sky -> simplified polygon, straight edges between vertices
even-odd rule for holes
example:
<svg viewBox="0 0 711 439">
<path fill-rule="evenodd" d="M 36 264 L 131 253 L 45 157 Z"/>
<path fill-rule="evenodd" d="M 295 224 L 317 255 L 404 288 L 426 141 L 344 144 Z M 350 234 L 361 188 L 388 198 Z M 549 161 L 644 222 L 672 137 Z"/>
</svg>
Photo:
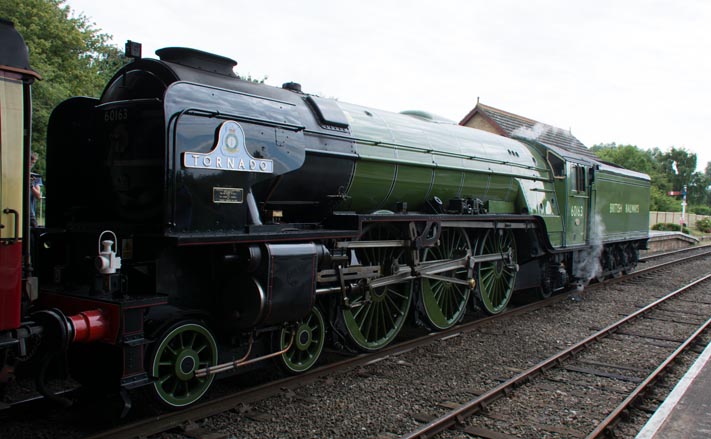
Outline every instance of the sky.
<svg viewBox="0 0 711 439">
<path fill-rule="evenodd" d="M 390 111 L 425 110 L 459 122 L 481 99 L 481 103 L 568 130 L 587 146 L 603 143 L 631 144 L 643 148 L 684 148 L 698 155 L 698 170 L 703 171 L 711 158 L 711 1 L 703 0 L 527 0 L 361 0 L 357 1 L 319 0 L 280 1 L 260 0 L 124 0 L 120 2 L 101 0 L 68 0 L 66 4 L 104 33 L 112 35 L 112 43 L 122 48 L 127 39 L 143 43 L 143 57 L 155 57 L 155 50 L 164 47 L 189 47 L 223 55 L 237 61 L 236 73 L 259 78 L 267 76 L 266 84 L 277 86 L 290 81 L 301 83 L 305 92 Z"/>
</svg>

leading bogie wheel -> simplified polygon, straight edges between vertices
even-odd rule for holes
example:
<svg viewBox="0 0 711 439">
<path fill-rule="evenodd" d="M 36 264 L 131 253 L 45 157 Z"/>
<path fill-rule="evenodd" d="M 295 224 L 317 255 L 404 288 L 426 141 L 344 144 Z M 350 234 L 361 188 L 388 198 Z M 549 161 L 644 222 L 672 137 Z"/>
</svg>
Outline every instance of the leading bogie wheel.
<svg viewBox="0 0 711 439">
<path fill-rule="evenodd" d="M 356 347 L 364 351 L 374 351 L 384 347 L 394 340 L 405 323 L 412 297 L 413 281 L 410 280 L 370 289 L 365 288 L 361 291 L 349 294 L 347 303 L 342 306 L 341 316 L 343 320 L 348 338 Z M 361 265 L 367 266 L 374 265 L 380 266 L 382 276 L 387 276 L 394 273 L 400 265 L 405 263 L 405 249 L 398 247 L 372 247 L 356 249 L 356 256 Z M 396 227 L 386 224 L 374 224 L 367 227 L 360 239 L 367 241 L 385 241 L 402 239 L 401 233 Z"/>
<path fill-rule="evenodd" d="M 466 311 L 466 306 L 469 300 L 471 288 L 467 285 L 436 279 L 422 278 L 420 282 L 420 302 L 421 312 L 426 324 L 434 329 L 441 330 L 447 329 L 455 325 L 462 317 Z M 426 249 L 421 258 L 422 262 L 435 261 L 443 261 L 457 259 L 471 255 L 471 245 L 466 233 L 463 229 L 455 228 L 444 228 L 441 233 L 438 246 Z M 468 277 L 468 268 L 464 266 L 451 271 L 438 274 L 441 276 L 466 281 Z"/>
<path fill-rule="evenodd" d="M 324 346 L 325 336 L 325 325 L 323 315 L 315 305 L 307 316 L 300 321 L 296 322 L 295 326 L 282 328 L 278 333 L 278 342 L 276 347 L 280 351 L 290 347 L 286 352 L 278 356 L 279 365 L 288 372 L 293 373 L 303 372 L 310 369 L 318 362 Z"/>
<path fill-rule="evenodd" d="M 184 321 L 176 324 L 161 333 L 160 337 L 156 342 L 149 358 L 149 372 L 154 380 L 151 389 L 155 397 L 165 405 L 174 408 L 184 407 L 195 403 L 206 393 L 214 378 L 214 374 L 199 378 L 194 376 L 196 370 L 217 364 L 218 356 L 217 345 L 213 335 L 202 323 L 195 321 Z"/>
<path fill-rule="evenodd" d="M 478 298 L 484 312 L 491 315 L 497 314 L 504 311 L 510 300 L 514 289 L 517 271 L 516 245 L 513 233 L 509 230 L 488 230 L 477 244 L 477 255 L 499 255 L 503 257 L 497 260 L 478 263 L 478 280 L 477 284 Z"/>
</svg>

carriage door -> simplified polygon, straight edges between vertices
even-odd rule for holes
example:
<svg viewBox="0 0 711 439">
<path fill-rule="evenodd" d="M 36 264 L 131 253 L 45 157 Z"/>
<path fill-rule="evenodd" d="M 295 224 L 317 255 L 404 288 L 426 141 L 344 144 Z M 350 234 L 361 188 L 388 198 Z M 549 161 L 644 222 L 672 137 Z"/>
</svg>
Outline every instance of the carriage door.
<svg viewBox="0 0 711 439">
<path fill-rule="evenodd" d="M 587 169 L 585 165 L 576 163 L 568 162 L 568 186 L 569 190 L 568 199 L 568 217 L 566 235 L 566 241 L 567 245 L 571 245 L 586 244 L 587 235 L 587 220 L 589 208 L 589 188 L 587 182 Z"/>
<path fill-rule="evenodd" d="M 23 86 L 21 81 L 6 77 L 0 72 L 0 167 L 1 171 L 0 178 L 0 330 L 16 328 L 20 322 L 22 241 L 23 195 L 23 172 L 24 168 L 23 153 L 24 138 L 23 111 Z"/>
</svg>

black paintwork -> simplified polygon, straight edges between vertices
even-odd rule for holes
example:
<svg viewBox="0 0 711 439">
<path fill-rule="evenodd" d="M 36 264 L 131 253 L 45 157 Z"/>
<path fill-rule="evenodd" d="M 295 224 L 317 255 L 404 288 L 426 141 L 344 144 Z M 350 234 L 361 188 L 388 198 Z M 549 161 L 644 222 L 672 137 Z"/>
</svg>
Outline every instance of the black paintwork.
<svg viewBox="0 0 711 439">
<path fill-rule="evenodd" d="M 11 21 L 0 18 L 0 65 L 11 68 L 18 72 L 38 78 L 40 76 L 31 69 L 29 61 L 29 54 L 27 46 L 22 37 L 16 29 Z"/>
</svg>

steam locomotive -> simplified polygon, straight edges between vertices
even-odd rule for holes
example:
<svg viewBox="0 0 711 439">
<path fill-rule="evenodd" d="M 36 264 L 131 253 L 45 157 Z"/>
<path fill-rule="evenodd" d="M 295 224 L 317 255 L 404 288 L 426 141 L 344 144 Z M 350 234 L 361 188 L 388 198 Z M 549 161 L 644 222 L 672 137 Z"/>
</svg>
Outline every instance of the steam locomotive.
<svg viewBox="0 0 711 439">
<path fill-rule="evenodd" d="M 438 331 L 454 326 L 471 306 L 493 315 L 504 311 L 514 291 L 534 288 L 544 297 L 573 283 L 632 270 L 648 239 L 649 178 L 578 152 L 526 139 L 512 139 L 465 127 L 421 111 L 393 113 L 306 94 L 298 83 L 286 83 L 280 88 L 243 80 L 234 74 L 235 60 L 197 50 L 173 47 L 157 50 L 158 59 L 141 59 L 139 45 L 129 42 L 126 53 L 134 59 L 115 74 L 99 98 L 76 97 L 59 104 L 50 117 L 47 144 L 47 226 L 34 232 L 32 273 L 20 269 L 17 245 L 28 249 L 28 227 L 11 227 L 26 215 L 3 213 L 3 261 L 15 260 L 12 271 L 18 279 L 10 290 L 3 286 L 2 328 L 16 346 L 26 321 L 39 338 L 51 338 L 54 351 L 68 358 L 70 374 L 83 384 L 121 390 L 145 386 L 164 404 L 179 408 L 200 400 L 217 374 L 247 368 L 260 360 L 273 359 L 290 372 L 301 372 L 315 366 L 326 343 L 370 352 L 391 344 L 407 321 Z M 17 156 L 15 164 L 26 163 L 30 145 L 2 142 L 2 153 Z M 3 171 L 3 185 L 20 193 L 21 175 Z M 6 369 L 25 360 L 5 342 Z M 16 193 L 16 213 L 24 207 Z M 24 66 L 25 79 L 35 75 Z"/>
</svg>

